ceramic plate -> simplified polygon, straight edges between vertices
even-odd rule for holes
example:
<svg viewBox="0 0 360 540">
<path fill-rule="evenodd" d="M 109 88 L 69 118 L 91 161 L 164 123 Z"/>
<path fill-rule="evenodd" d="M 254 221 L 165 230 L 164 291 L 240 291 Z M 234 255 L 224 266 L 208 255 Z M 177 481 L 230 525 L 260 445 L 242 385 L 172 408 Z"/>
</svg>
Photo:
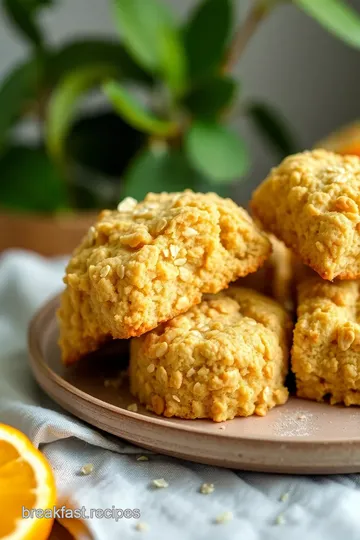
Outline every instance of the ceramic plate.
<svg viewBox="0 0 360 540">
<path fill-rule="evenodd" d="M 126 378 L 119 387 L 119 372 L 127 363 L 127 341 L 114 341 L 100 353 L 95 353 L 72 367 L 66 369 L 61 363 L 59 349 L 57 345 L 58 331 L 56 316 L 59 301 L 58 297 L 48 302 L 36 315 L 30 324 L 29 333 L 30 364 L 35 377 L 43 390 L 65 409 L 77 417 L 96 427 L 146 448 L 162 453 L 202 463 L 237 469 L 270 472 L 309 474 L 360 472 L 360 408 L 335 407 L 291 397 L 286 405 L 274 409 L 265 417 L 238 418 L 221 424 L 205 420 L 187 420 L 157 417 L 138 404 L 138 412 L 127 411 L 127 406 L 136 401 L 129 393 Z"/>
</svg>

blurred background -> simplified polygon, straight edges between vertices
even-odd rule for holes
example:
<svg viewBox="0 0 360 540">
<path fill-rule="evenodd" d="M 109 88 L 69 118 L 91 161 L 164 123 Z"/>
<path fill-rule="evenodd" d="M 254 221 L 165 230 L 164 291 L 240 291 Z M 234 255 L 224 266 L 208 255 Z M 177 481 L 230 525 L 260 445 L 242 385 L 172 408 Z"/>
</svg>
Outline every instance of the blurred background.
<svg viewBox="0 0 360 540">
<path fill-rule="evenodd" d="M 115 206 L 123 196 L 142 197 L 146 191 L 176 190 L 188 187 L 229 195 L 245 206 L 254 188 L 286 154 L 311 147 L 337 129 L 358 120 L 360 86 L 360 24 L 356 17 L 360 11 L 360 0 L 345 3 L 354 17 L 348 30 L 335 1 L 335 13 L 309 13 L 309 2 L 237 0 L 162 0 L 166 13 L 157 14 L 158 3 L 146 2 L 145 19 L 171 20 L 166 28 L 143 28 L 144 21 L 138 15 L 146 0 L 134 0 L 129 12 L 127 0 L 1 0 L 0 6 L 0 250 L 9 247 L 24 247 L 49 255 L 69 252 L 91 222 L 98 208 Z M 137 36 L 161 36 L 148 55 L 145 41 L 137 43 L 130 30 L 133 22 L 139 25 Z M 340 146 L 349 136 L 346 130 L 340 137 Z M 229 52 L 234 43 L 235 55 Z"/>
</svg>

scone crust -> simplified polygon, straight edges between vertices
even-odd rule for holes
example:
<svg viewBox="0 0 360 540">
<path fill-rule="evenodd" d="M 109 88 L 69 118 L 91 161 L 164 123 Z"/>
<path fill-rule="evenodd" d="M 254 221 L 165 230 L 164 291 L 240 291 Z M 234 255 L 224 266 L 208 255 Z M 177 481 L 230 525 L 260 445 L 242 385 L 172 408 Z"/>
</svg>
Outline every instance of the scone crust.
<svg viewBox="0 0 360 540">
<path fill-rule="evenodd" d="M 343 156 L 323 150 L 315 150 L 311 152 L 305 152 L 288 157 L 277 167 L 273 169 L 268 177 L 254 192 L 251 207 L 254 214 L 268 231 L 272 232 L 299 256 L 303 262 L 315 270 L 323 279 L 332 280 L 336 277 L 340 279 L 355 279 L 360 277 L 360 260 L 358 256 L 360 248 L 360 216 L 359 212 L 360 196 L 360 158 L 356 156 Z"/>
<path fill-rule="evenodd" d="M 228 199 L 223 199 L 215 194 L 202 194 L 186 191 L 182 193 L 148 194 L 143 202 L 138 203 L 133 199 L 125 199 L 119 206 L 117 211 L 103 211 L 96 222 L 75 252 L 66 270 L 65 282 L 67 287 L 63 295 L 59 312 L 60 330 L 60 342 L 64 363 L 76 362 L 80 356 L 97 348 L 102 342 L 112 338 L 128 338 L 141 335 L 200 302 L 203 293 L 215 293 L 225 288 L 236 278 L 257 270 L 270 254 L 272 248 L 267 238 L 254 224 L 247 212 Z"/>
<path fill-rule="evenodd" d="M 274 301 L 252 290 L 233 286 L 225 292 L 206 296 L 201 303 L 145 335 L 131 340 L 130 367 L 130 387 L 133 394 L 153 412 L 169 417 L 174 416 L 191 419 L 198 418 L 209 418 L 215 421 L 223 421 L 237 416 L 264 415 L 271 408 L 286 401 L 289 394 L 283 383 L 287 372 L 291 323 L 287 312 Z"/>
<path fill-rule="evenodd" d="M 305 272 L 298 286 L 298 321 L 295 327 L 292 351 L 292 368 L 296 376 L 297 392 L 298 396 L 318 401 L 329 400 L 331 404 L 340 403 L 347 405 L 360 404 L 360 327 L 358 323 L 360 311 L 359 292 L 359 281 L 342 281 L 333 283 L 325 282 L 314 274 L 310 276 Z"/>
</svg>

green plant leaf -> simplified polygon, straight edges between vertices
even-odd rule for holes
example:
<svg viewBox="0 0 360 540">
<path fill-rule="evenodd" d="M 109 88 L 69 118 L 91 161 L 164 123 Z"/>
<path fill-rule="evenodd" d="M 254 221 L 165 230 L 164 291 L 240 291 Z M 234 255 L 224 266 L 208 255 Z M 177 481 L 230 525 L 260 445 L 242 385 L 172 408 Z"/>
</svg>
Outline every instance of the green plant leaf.
<svg viewBox="0 0 360 540">
<path fill-rule="evenodd" d="M 270 145 L 278 154 L 281 160 L 288 155 L 297 152 L 297 147 L 290 129 L 285 125 L 285 121 L 275 109 L 265 104 L 259 103 L 252 103 L 247 109 L 248 114 L 261 134 Z"/>
<path fill-rule="evenodd" d="M 130 165 L 125 176 L 125 186 L 122 196 L 131 196 L 139 200 L 143 199 L 146 194 L 150 191 L 158 193 L 164 191 L 181 191 L 186 188 L 197 189 L 201 181 L 201 176 L 191 167 L 183 154 L 177 150 L 171 150 L 168 148 L 157 150 L 151 148 L 147 148 L 137 156 Z"/>
<path fill-rule="evenodd" d="M 111 65 L 99 64 L 95 64 L 91 67 L 87 66 L 69 73 L 59 84 L 52 96 L 48 107 L 45 131 L 47 148 L 55 160 L 60 161 L 64 159 L 64 146 L 66 137 L 73 122 L 77 104 L 80 97 L 109 78 L 116 75 L 116 69 Z"/>
<path fill-rule="evenodd" d="M 6 75 L 0 85 L 0 152 L 2 150 L 9 131 L 20 116 L 27 111 L 32 104 L 36 97 L 38 84 L 39 74 L 37 63 L 33 60 L 29 60 L 17 66 Z"/>
<path fill-rule="evenodd" d="M 187 52 L 189 76 L 191 80 L 197 80 L 214 72 L 223 59 L 224 55 L 232 29 L 232 4 L 231 0 L 204 0 L 194 11 L 184 30 L 185 47 Z"/>
<path fill-rule="evenodd" d="M 245 146 L 242 140 L 228 128 L 215 122 L 209 121 L 198 121 L 193 124 L 187 134 L 185 140 L 185 147 L 189 160 L 194 168 L 206 176 L 211 183 L 228 182 L 243 175 L 247 172 L 249 165 L 249 157 Z"/>
<path fill-rule="evenodd" d="M 113 65 L 117 70 L 118 75 L 123 78 L 127 78 L 148 84 L 151 80 L 148 74 L 143 71 L 132 59 L 125 50 L 122 45 L 105 37 L 98 38 L 85 38 L 73 41 L 64 45 L 53 53 L 51 57 L 51 65 L 49 66 L 52 78 L 55 83 L 70 72 L 75 70 L 100 64 Z"/>
<path fill-rule="evenodd" d="M 58 171 L 47 155 L 43 148 L 32 148 L 21 146 L 16 146 L 8 149 L 6 153 L 0 158 L 0 206 L 11 210 L 22 211 L 51 212 L 68 207 L 68 201 L 66 187 Z"/>
<path fill-rule="evenodd" d="M 184 45 L 180 37 L 180 33 L 172 28 L 168 28 L 164 27 L 159 33 L 158 41 L 159 59 L 160 72 L 175 96 L 180 96 L 185 90 L 187 82 L 187 65 Z"/>
<path fill-rule="evenodd" d="M 171 13 L 163 3 L 157 0 L 113 0 L 115 5 L 116 20 L 125 46 L 136 61 L 147 70 L 153 74 L 161 75 L 175 95 L 181 94 L 185 88 L 186 80 L 186 56 L 181 34 L 176 26 Z"/>
<path fill-rule="evenodd" d="M 175 134 L 177 130 L 177 123 L 160 119 L 155 116 L 144 108 L 141 103 L 136 100 L 131 94 L 116 81 L 109 81 L 103 86 L 104 92 L 118 114 L 119 114 L 131 125 L 137 129 L 146 133 L 161 136 L 169 136 Z"/>
<path fill-rule="evenodd" d="M 4 9 L 10 21 L 27 40 L 33 45 L 38 48 L 42 48 L 43 44 L 43 38 L 41 30 L 36 21 L 36 8 L 40 5 L 37 3 L 32 3 L 27 5 L 21 0 L 3 0 Z"/>
<path fill-rule="evenodd" d="M 165 5 L 157 0 L 115 0 L 114 1 L 116 20 L 117 25 L 124 43 L 133 57 L 144 67 L 152 72 L 157 72 L 160 64 L 158 47 L 159 35 L 164 28 L 170 31 L 175 28 L 171 14 Z"/>
<path fill-rule="evenodd" d="M 294 0 L 295 4 L 302 9 L 319 23 L 327 30 L 346 43 L 351 46 L 358 49 L 360 48 L 360 15 L 350 6 L 345 2 L 341 0 Z"/>
<path fill-rule="evenodd" d="M 202 84 L 198 86 L 189 94 L 185 100 L 185 104 L 196 117 L 213 117 L 215 116 L 229 106 L 235 97 L 237 86 L 235 81 L 229 77 L 214 76 L 205 80 Z"/>
</svg>

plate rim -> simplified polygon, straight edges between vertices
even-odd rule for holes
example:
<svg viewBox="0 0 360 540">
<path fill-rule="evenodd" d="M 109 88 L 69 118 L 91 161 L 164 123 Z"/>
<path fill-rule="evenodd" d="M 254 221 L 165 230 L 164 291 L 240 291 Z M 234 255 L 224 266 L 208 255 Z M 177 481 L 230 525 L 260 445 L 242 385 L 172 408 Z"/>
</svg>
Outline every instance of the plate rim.
<svg viewBox="0 0 360 540">
<path fill-rule="evenodd" d="M 47 375 L 50 380 L 75 397 L 102 409 L 106 409 L 119 416 L 124 416 L 138 423 L 152 424 L 157 426 L 187 433 L 191 431 L 195 434 L 208 437 L 219 438 L 234 442 L 238 441 L 249 442 L 256 444 L 279 445 L 302 447 L 310 446 L 318 448 L 323 448 L 330 445 L 338 447 L 353 445 L 358 445 L 360 451 L 360 433 L 358 439 L 310 440 L 303 438 L 289 440 L 282 436 L 274 434 L 271 439 L 258 437 L 250 438 L 242 435 L 236 436 L 227 434 L 225 430 L 220 433 L 212 432 L 200 433 L 196 428 L 196 421 L 185 419 L 186 425 L 179 423 L 175 424 L 164 417 L 152 416 L 145 416 L 137 412 L 133 412 L 98 398 L 78 388 L 57 374 L 48 364 L 42 352 L 40 342 L 36 330 L 49 313 L 55 313 L 55 318 L 59 304 L 61 293 L 51 297 L 40 306 L 31 319 L 28 327 L 27 340 L 31 370 L 39 385 L 44 389 L 37 377 L 37 371 L 40 370 Z M 214 426 L 224 425 L 226 422 L 213 422 Z"/>
</svg>

